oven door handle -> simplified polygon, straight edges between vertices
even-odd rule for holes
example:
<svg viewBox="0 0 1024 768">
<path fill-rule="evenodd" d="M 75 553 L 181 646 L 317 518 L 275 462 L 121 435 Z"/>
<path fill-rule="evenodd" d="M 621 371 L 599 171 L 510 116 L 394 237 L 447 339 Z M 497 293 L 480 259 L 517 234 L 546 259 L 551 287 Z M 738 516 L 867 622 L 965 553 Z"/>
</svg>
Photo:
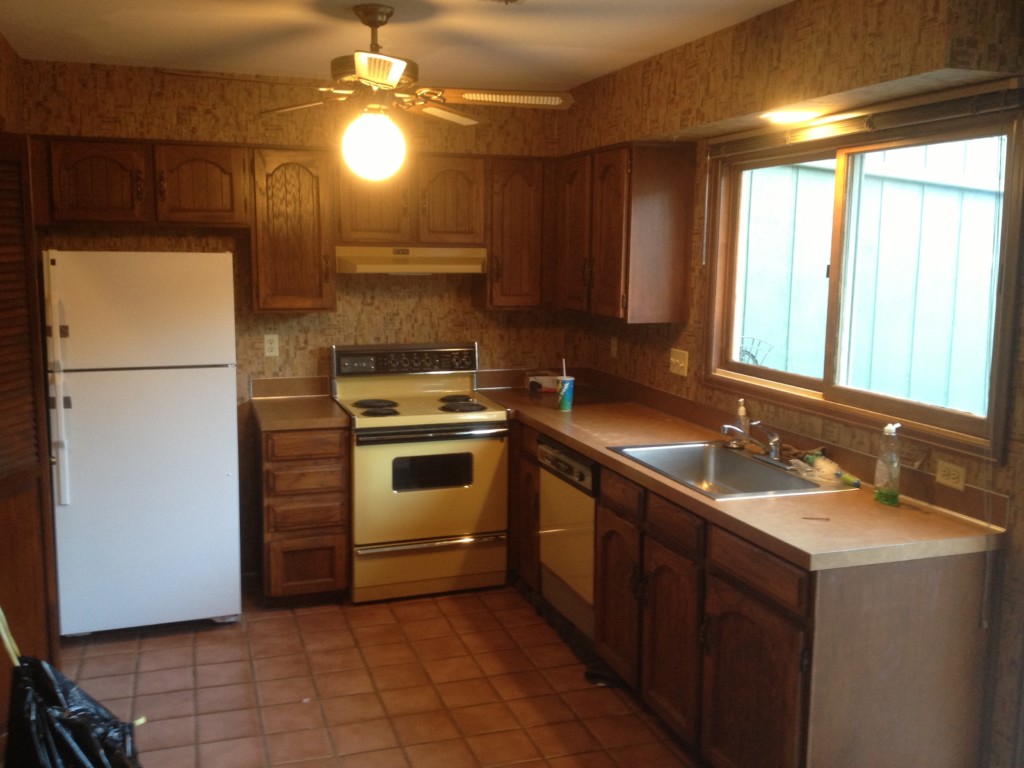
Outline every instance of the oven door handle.
<svg viewBox="0 0 1024 768">
<path fill-rule="evenodd" d="M 434 549 L 485 543 L 504 540 L 508 537 L 505 532 L 496 532 L 492 533 L 474 534 L 462 536 L 448 537 L 415 541 L 361 546 L 354 547 L 355 555 L 365 556 L 398 552 Z"/>
<path fill-rule="evenodd" d="M 467 439 L 504 439 L 508 433 L 507 425 L 482 427 L 462 427 L 446 429 L 431 428 L 415 430 L 408 429 L 365 432 L 355 432 L 355 446 L 372 445 L 379 445 L 414 442 L 428 442 Z"/>
</svg>

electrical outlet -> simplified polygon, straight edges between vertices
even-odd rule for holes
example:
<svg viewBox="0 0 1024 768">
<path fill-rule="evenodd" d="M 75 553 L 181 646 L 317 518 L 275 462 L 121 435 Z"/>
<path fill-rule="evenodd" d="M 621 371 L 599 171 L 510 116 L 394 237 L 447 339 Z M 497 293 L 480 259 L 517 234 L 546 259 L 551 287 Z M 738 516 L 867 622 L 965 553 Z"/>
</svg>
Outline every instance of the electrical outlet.
<svg viewBox="0 0 1024 768">
<path fill-rule="evenodd" d="M 936 483 L 949 487 L 959 491 L 963 491 L 965 483 L 965 472 L 964 467 L 941 460 L 937 460 L 936 465 Z"/>
<path fill-rule="evenodd" d="M 610 338 L 609 353 L 611 358 L 617 358 L 618 346 L 618 342 L 617 337 L 613 336 Z"/>
<path fill-rule="evenodd" d="M 669 369 L 670 373 L 684 377 L 688 375 L 688 351 L 672 348 L 670 352 Z"/>
<path fill-rule="evenodd" d="M 279 338 L 277 334 L 264 334 L 264 353 L 265 357 L 275 357 L 279 356 Z"/>
</svg>

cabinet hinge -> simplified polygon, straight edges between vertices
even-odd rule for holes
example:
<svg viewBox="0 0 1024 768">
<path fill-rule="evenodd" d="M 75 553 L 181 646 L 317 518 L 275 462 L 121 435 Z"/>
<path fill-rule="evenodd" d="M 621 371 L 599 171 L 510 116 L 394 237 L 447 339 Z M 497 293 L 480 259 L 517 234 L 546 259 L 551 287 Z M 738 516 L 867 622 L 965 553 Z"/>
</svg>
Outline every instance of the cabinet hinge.
<svg viewBox="0 0 1024 768">
<path fill-rule="evenodd" d="M 801 674 L 805 674 L 810 671 L 811 654 L 809 649 L 805 647 L 801 652 L 800 665 L 800 670 Z"/>
<path fill-rule="evenodd" d="M 621 294 L 620 299 L 621 309 L 625 310 L 627 307 L 627 297 L 625 293 Z"/>
</svg>

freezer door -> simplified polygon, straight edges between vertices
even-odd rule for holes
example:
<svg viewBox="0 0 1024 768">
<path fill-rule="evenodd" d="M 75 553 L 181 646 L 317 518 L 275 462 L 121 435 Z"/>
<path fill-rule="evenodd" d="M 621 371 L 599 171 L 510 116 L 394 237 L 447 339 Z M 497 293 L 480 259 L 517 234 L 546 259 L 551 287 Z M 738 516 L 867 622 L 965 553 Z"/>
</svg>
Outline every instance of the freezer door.
<svg viewBox="0 0 1024 768">
<path fill-rule="evenodd" d="M 65 448 L 54 478 L 65 477 L 65 504 L 56 504 L 55 515 L 61 634 L 71 634 L 239 614 L 241 610 L 236 398 L 234 368 L 78 372 L 64 374 L 64 393 L 72 406 L 64 412 Z"/>
<path fill-rule="evenodd" d="M 49 251 L 45 253 L 48 323 L 59 330 L 59 343 L 54 347 L 52 333 L 49 353 L 52 369 L 71 370 L 232 364 L 235 360 L 234 308 L 232 257 L 231 253 Z"/>
</svg>

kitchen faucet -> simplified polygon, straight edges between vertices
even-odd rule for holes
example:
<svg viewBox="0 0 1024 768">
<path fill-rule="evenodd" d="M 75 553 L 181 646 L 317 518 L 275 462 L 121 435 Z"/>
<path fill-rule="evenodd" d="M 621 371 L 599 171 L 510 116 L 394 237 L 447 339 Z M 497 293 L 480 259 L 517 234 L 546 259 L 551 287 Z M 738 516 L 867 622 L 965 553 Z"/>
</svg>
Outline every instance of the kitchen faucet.
<svg viewBox="0 0 1024 768">
<path fill-rule="evenodd" d="M 734 448 L 740 448 L 746 440 L 752 442 L 760 448 L 769 459 L 780 461 L 780 439 L 778 434 L 770 431 L 762 425 L 760 420 L 750 421 L 750 428 L 746 432 L 734 424 L 723 424 L 720 431 L 724 434 L 736 433 L 737 437 L 726 443 L 727 447 Z M 767 437 L 767 441 L 763 442 L 752 435 L 751 430 L 755 427 L 759 427 Z"/>
</svg>

